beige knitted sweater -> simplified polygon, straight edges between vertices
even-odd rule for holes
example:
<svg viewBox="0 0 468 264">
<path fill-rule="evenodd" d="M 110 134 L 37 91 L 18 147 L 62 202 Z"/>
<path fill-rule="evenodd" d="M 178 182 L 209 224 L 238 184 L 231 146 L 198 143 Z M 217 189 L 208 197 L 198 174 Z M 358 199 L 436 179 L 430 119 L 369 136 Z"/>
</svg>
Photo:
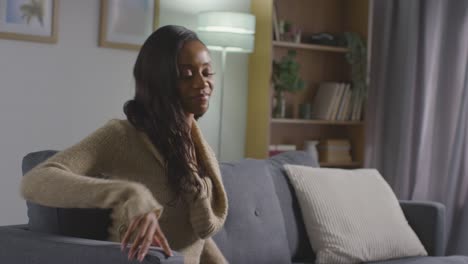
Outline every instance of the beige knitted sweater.
<svg viewBox="0 0 468 264">
<path fill-rule="evenodd" d="M 208 177 L 204 177 L 202 191 L 199 195 L 185 194 L 182 199 L 175 199 L 174 193 L 169 186 L 161 155 L 151 143 L 145 133 L 138 131 L 126 120 L 111 120 L 104 126 L 77 144 L 55 155 L 29 172 L 23 178 L 21 192 L 25 199 L 47 206 L 67 208 L 113 208 L 112 223 L 109 229 L 109 240 L 119 242 L 132 218 L 151 211 L 157 211 L 161 228 L 167 238 L 172 249 L 183 253 L 186 264 L 207 263 L 228 263 L 211 238 L 222 226 L 226 218 L 228 204 L 217 161 L 213 152 L 203 138 L 195 120 L 193 123 L 191 133 L 197 154 L 206 165 Z"/>
</svg>

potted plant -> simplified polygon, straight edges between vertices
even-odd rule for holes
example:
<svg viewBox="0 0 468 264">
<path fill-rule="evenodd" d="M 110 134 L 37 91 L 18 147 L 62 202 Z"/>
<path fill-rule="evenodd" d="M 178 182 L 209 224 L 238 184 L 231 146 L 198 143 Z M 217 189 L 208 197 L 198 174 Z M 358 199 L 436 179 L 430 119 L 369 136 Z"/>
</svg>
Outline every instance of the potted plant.
<svg viewBox="0 0 468 264">
<path fill-rule="evenodd" d="M 305 86 L 304 81 L 300 78 L 299 73 L 300 66 L 295 59 L 296 55 L 296 50 L 288 50 L 287 55 L 283 56 L 280 61 L 273 61 L 273 68 L 272 81 L 274 86 L 275 96 L 274 98 L 273 117 L 278 118 L 284 118 L 286 115 L 286 104 L 284 96 L 284 92 L 289 92 L 294 93 L 303 90 Z"/>
<path fill-rule="evenodd" d="M 346 60 L 351 66 L 351 74 L 353 91 L 353 95 L 356 101 L 365 100 L 367 99 L 367 82 L 366 78 L 367 66 L 367 53 L 366 46 L 363 40 L 357 33 L 353 32 L 346 32 L 344 35 L 349 51 L 346 55 Z"/>
</svg>

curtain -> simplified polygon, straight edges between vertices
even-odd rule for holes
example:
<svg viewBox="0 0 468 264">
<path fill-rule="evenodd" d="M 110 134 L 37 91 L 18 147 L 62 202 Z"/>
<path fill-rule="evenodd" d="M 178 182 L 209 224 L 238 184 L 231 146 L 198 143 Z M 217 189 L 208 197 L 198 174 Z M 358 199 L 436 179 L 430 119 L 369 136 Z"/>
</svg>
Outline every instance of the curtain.
<svg viewBox="0 0 468 264">
<path fill-rule="evenodd" d="M 372 28 L 370 36 L 370 77 L 366 116 L 366 167 L 377 168 L 390 184 L 400 199 L 425 200 L 441 202 L 446 206 L 447 254 L 468 254 L 468 79 L 468 0 L 372 0 L 371 5 L 371 14 Z"/>
</svg>

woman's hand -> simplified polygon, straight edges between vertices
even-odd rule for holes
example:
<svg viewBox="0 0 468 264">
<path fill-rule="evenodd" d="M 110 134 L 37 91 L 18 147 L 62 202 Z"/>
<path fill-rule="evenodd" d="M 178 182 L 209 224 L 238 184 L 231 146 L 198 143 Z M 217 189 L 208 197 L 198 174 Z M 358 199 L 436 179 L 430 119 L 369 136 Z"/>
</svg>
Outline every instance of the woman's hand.
<svg viewBox="0 0 468 264">
<path fill-rule="evenodd" d="M 135 257 L 138 252 L 138 260 L 141 262 L 144 258 L 148 252 L 149 248 L 152 244 L 161 247 L 168 256 L 172 256 L 171 250 L 163 232 L 161 231 L 157 216 L 155 212 L 151 212 L 135 217 L 130 223 L 130 225 L 123 238 L 121 242 L 121 247 L 122 251 L 126 248 L 129 241 L 133 234 L 135 234 L 135 238 L 128 255 L 129 261 Z"/>
</svg>

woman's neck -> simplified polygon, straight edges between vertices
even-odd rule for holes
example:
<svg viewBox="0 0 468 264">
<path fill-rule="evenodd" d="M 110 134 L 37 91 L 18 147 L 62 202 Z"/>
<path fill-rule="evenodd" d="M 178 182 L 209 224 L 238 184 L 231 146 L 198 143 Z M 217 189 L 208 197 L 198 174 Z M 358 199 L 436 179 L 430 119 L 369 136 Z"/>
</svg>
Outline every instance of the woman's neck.
<svg viewBox="0 0 468 264">
<path fill-rule="evenodd" d="M 187 124 L 190 129 L 192 128 L 192 125 L 194 121 L 194 114 L 186 114 L 186 120 Z"/>
</svg>

